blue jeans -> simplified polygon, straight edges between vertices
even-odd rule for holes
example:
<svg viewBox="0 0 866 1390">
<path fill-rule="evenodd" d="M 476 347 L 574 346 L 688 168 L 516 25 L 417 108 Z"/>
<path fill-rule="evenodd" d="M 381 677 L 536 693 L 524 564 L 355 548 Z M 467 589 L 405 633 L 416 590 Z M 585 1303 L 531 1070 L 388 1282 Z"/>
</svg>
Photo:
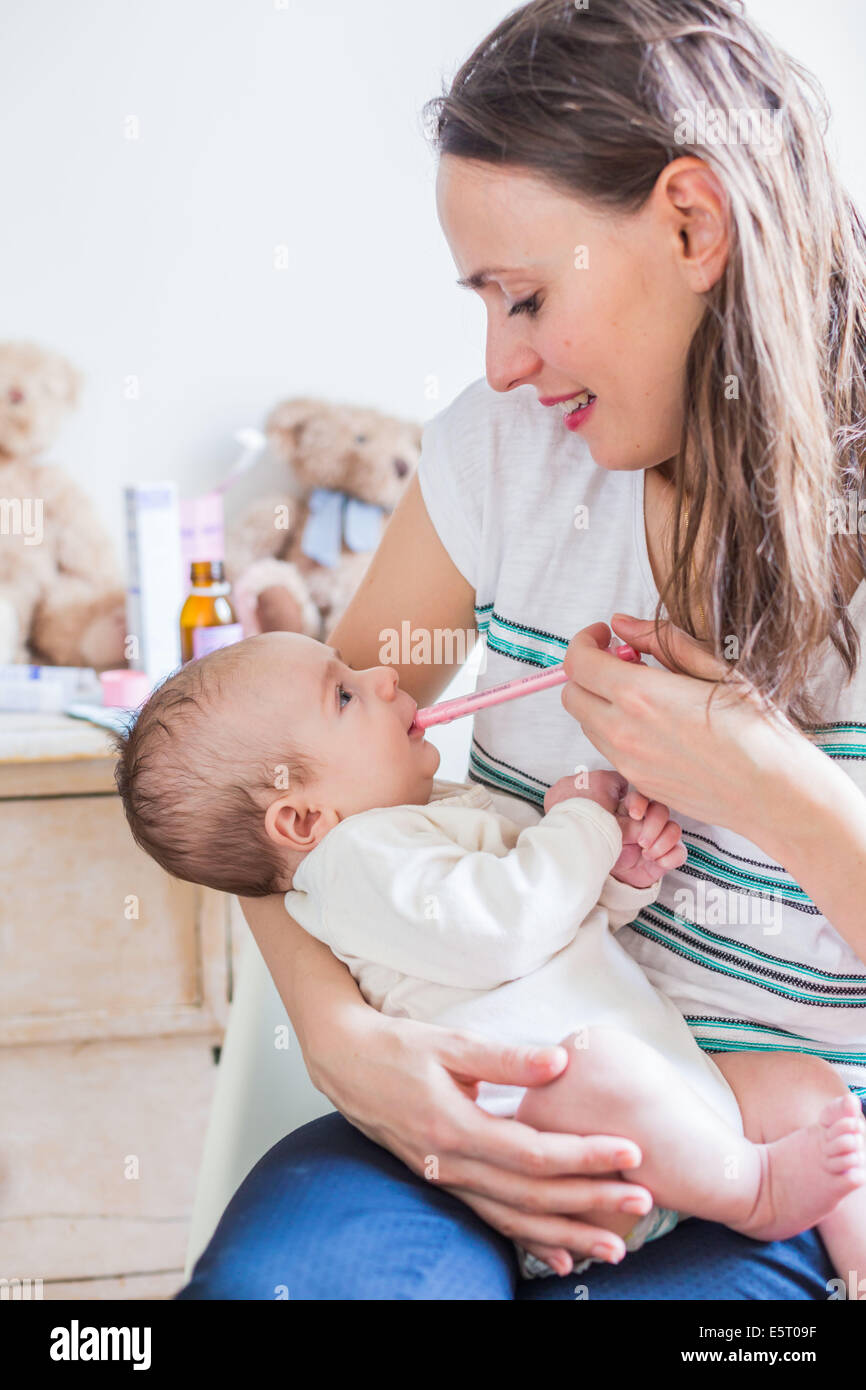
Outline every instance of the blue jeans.
<svg viewBox="0 0 866 1390">
<path fill-rule="evenodd" d="M 582 1275 L 521 1280 L 512 1246 L 455 1197 L 414 1174 L 395 1156 L 369 1140 L 335 1112 L 293 1131 L 265 1154 L 237 1190 L 186 1286 L 175 1297 L 182 1300 L 493 1300 L 572 1299 L 709 1301 L 726 1300 L 827 1300 L 826 1282 L 835 1275 L 819 1237 L 812 1231 L 784 1242 L 758 1243 L 718 1225 L 694 1219 L 684 1221 L 671 1233 L 629 1255 L 619 1266 L 594 1265 Z"/>
</svg>

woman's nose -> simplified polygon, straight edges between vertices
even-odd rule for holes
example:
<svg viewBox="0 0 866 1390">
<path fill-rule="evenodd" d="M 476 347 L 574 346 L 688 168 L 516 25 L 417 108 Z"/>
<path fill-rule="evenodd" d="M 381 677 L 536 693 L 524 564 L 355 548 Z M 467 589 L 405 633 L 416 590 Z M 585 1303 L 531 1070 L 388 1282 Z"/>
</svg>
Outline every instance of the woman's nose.
<svg viewBox="0 0 866 1390">
<path fill-rule="evenodd" d="M 485 370 L 488 382 L 492 389 L 502 392 L 529 381 L 536 375 L 541 364 L 540 356 L 518 334 L 501 325 L 488 324 Z"/>
</svg>

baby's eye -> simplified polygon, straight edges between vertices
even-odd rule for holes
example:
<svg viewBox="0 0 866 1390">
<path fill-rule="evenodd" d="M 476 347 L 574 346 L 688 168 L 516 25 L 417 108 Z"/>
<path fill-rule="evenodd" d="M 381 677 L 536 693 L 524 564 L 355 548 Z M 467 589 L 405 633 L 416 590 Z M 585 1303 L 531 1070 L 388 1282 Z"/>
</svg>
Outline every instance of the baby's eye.
<svg viewBox="0 0 866 1390">
<path fill-rule="evenodd" d="M 346 702 L 350 701 L 353 697 L 352 693 L 345 690 L 342 685 L 338 685 L 337 689 L 338 695 L 338 701 L 340 710 L 346 706 L 341 702 L 345 698 Z"/>
</svg>

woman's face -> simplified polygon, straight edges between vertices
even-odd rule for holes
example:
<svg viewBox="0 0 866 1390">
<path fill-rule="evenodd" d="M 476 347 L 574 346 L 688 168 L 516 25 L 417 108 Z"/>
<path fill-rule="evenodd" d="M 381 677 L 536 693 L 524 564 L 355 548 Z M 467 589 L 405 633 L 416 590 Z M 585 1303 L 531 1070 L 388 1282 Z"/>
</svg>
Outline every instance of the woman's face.
<svg viewBox="0 0 866 1390">
<path fill-rule="evenodd" d="M 680 443 L 684 366 L 689 344 L 705 308 L 696 287 L 708 288 L 707 273 L 699 274 L 682 235 L 684 214 L 663 175 L 641 212 L 628 215 L 594 209 L 575 198 L 558 193 L 534 174 L 443 154 L 437 177 L 437 204 L 440 221 L 462 280 L 490 268 L 494 272 L 478 291 L 487 308 L 486 376 L 491 387 L 499 392 L 530 384 L 540 398 L 570 396 L 586 388 L 597 397 L 580 426 L 596 464 L 612 470 L 648 468 L 674 456 Z"/>
</svg>

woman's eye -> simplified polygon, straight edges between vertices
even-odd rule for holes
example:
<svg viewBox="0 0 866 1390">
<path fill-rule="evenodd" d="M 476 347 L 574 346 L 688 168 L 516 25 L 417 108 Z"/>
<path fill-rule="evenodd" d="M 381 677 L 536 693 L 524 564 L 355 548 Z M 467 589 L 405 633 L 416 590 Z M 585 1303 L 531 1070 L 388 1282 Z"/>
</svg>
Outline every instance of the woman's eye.
<svg viewBox="0 0 866 1390">
<path fill-rule="evenodd" d="M 342 710 L 345 706 L 342 702 L 345 697 L 345 702 L 349 702 L 353 697 L 351 692 L 346 691 L 342 685 L 338 685 L 337 689 L 338 693 L 338 698 L 339 708 Z"/>
<path fill-rule="evenodd" d="M 509 317 L 521 313 L 527 313 L 533 316 L 539 311 L 540 307 L 538 300 L 538 294 L 537 292 L 527 299 L 512 306 L 509 312 Z"/>
</svg>

